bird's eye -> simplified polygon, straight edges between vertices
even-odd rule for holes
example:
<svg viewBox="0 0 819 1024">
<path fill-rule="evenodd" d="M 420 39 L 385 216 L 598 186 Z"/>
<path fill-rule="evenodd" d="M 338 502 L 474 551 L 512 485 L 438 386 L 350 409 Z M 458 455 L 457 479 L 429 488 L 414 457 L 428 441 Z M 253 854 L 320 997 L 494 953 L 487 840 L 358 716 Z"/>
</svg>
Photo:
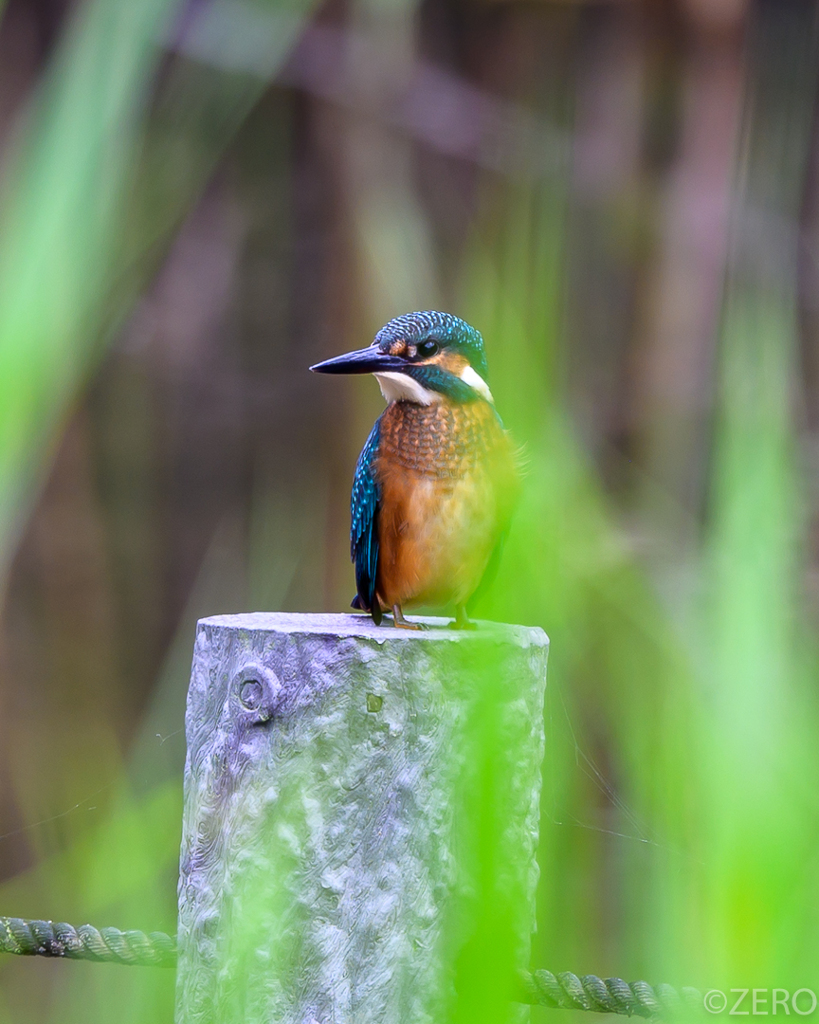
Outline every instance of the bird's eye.
<svg viewBox="0 0 819 1024">
<path fill-rule="evenodd" d="M 438 345 L 436 342 L 427 340 L 420 342 L 417 346 L 417 353 L 424 358 L 428 358 L 436 354 L 438 350 Z"/>
</svg>

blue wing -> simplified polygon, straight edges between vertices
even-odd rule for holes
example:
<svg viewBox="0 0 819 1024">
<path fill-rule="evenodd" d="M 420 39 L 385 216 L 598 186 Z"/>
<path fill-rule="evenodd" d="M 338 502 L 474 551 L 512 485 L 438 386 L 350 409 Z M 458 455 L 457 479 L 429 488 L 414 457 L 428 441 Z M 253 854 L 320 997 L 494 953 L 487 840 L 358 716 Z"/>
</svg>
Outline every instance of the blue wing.
<svg viewBox="0 0 819 1024">
<path fill-rule="evenodd" d="M 381 495 L 379 486 L 373 472 L 373 464 L 380 438 L 380 417 L 373 427 L 357 462 L 351 498 L 351 558 L 355 565 L 356 586 L 359 599 L 364 610 L 372 611 L 376 602 L 375 595 L 378 554 L 378 532 L 377 519 Z"/>
</svg>

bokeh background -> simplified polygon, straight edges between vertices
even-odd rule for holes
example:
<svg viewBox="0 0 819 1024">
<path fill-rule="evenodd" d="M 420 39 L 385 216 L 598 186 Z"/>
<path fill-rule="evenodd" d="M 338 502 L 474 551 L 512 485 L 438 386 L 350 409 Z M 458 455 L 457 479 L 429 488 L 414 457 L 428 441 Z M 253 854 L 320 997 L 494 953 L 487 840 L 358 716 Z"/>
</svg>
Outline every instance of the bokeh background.
<svg viewBox="0 0 819 1024">
<path fill-rule="evenodd" d="M 0 914 L 173 931 L 184 752 L 183 711 L 196 617 L 244 609 L 345 610 L 355 589 L 347 544 L 349 490 L 355 457 L 383 401 L 371 379 L 317 378 L 306 371 L 318 359 L 366 344 L 386 320 L 411 309 L 446 308 L 483 331 L 498 409 L 527 453 L 526 490 L 485 616 L 543 626 L 551 636 L 536 966 L 699 987 L 819 988 L 819 750 L 817 616 L 819 601 L 819 173 L 817 4 L 806 0 L 323 0 L 6 0 L 0 33 Z M 170 1022 L 172 972 L 8 959 L 0 961 L 0 1022 Z"/>
</svg>

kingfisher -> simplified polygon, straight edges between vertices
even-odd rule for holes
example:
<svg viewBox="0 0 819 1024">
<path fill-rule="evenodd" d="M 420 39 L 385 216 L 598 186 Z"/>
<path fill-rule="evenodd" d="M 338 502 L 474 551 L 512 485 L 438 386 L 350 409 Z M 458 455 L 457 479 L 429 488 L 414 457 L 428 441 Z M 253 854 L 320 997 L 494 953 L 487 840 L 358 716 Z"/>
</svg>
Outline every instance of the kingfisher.
<svg viewBox="0 0 819 1024">
<path fill-rule="evenodd" d="M 373 374 L 388 405 L 373 427 L 357 461 L 351 499 L 351 556 L 354 563 L 357 593 L 351 606 L 370 613 L 377 626 L 391 610 L 395 627 L 419 630 L 419 624 L 406 620 L 403 609 L 417 605 L 456 609 L 453 628 L 472 628 L 467 609 L 472 598 L 494 573 L 520 485 L 516 449 L 497 412 L 489 386 L 484 341 L 479 331 L 455 315 L 434 311 L 420 311 L 398 316 L 381 329 L 368 347 L 328 359 L 309 368 L 315 372 L 333 374 Z"/>
</svg>

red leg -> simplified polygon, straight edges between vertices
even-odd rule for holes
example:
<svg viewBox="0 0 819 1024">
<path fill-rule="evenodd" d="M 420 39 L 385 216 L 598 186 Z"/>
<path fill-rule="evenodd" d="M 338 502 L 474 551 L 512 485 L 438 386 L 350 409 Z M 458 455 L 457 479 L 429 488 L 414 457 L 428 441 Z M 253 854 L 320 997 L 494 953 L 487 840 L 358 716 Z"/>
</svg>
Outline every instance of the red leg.
<svg viewBox="0 0 819 1024">
<path fill-rule="evenodd" d="M 465 605 L 456 605 L 456 616 L 454 621 L 449 624 L 449 628 L 457 630 L 473 630 L 477 628 L 476 624 L 469 619 L 467 613 Z"/>
<path fill-rule="evenodd" d="M 394 624 L 396 628 L 400 628 L 412 630 L 422 630 L 423 628 L 422 624 L 415 623 L 405 620 L 400 603 L 395 603 L 393 607 Z"/>
</svg>

